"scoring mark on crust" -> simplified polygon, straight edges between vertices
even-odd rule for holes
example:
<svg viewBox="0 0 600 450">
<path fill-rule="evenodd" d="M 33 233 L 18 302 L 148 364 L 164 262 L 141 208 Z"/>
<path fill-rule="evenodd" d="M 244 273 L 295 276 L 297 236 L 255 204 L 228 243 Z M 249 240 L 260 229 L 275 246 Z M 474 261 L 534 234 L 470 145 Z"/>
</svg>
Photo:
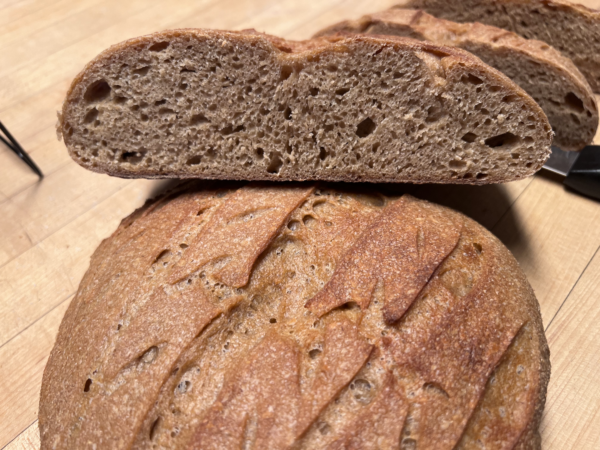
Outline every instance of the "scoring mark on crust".
<svg viewBox="0 0 600 450">
<path fill-rule="evenodd" d="M 335 308 L 350 302 L 355 302 L 364 310 L 369 306 L 374 289 L 380 280 L 384 282 L 385 303 L 383 314 L 387 323 L 393 323 L 400 319 L 416 298 L 437 268 L 457 245 L 462 229 L 462 221 L 457 214 L 444 211 L 409 196 L 404 196 L 399 200 L 389 204 L 371 227 L 365 231 L 355 244 L 349 249 L 340 262 L 332 278 L 321 292 L 307 302 L 306 307 L 320 317 Z"/>
</svg>

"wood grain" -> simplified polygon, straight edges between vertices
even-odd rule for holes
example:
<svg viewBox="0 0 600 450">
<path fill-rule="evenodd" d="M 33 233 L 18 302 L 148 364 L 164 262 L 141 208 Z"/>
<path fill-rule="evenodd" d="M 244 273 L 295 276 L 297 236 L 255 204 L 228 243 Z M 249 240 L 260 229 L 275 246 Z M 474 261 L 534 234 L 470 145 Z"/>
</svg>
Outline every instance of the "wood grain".
<svg viewBox="0 0 600 450">
<path fill-rule="evenodd" d="M 171 183 L 167 182 L 117 179 L 87 172 L 72 162 L 55 132 L 56 114 L 71 80 L 96 53 L 124 39 L 162 29 L 180 27 L 203 27 L 231 29 L 253 28 L 295 39 L 307 38 L 326 25 L 386 8 L 398 2 L 389 0 L 157 0 L 152 2 L 104 0 L 0 0 L 0 49 L 4 59 L 0 72 L 0 118 L 45 172 L 46 178 L 41 182 L 12 152 L 0 145 L 0 393 L 0 449 L 38 449 L 37 409 L 42 371 L 63 314 L 88 265 L 91 253 L 127 214 Z M 600 319 L 600 225 L 600 204 L 565 190 L 559 179 L 544 174 L 530 179 L 504 185 L 480 187 L 450 186 L 421 186 L 410 189 L 414 195 L 456 208 L 484 224 L 505 242 L 519 260 L 539 298 L 552 352 L 553 372 L 542 430 L 545 449 L 596 449 L 600 440 L 600 381 L 596 373 L 600 363 L 600 337 L 597 324 Z M 600 8 L 600 0 L 587 0 L 586 6 Z"/>
<path fill-rule="evenodd" d="M 40 438 L 38 424 L 37 420 L 33 423 L 13 440 L 9 444 L 4 447 L 5 450 L 25 450 L 36 449 L 40 448 Z"/>
<path fill-rule="evenodd" d="M 547 330 L 547 336 L 552 353 L 553 374 L 550 384 L 546 409 L 541 428 L 545 448 L 568 449 L 587 449 L 598 448 L 600 441 L 600 388 L 597 370 L 600 366 L 600 316 L 599 300 L 600 284 L 600 251 L 595 256 L 564 303 Z"/>
</svg>

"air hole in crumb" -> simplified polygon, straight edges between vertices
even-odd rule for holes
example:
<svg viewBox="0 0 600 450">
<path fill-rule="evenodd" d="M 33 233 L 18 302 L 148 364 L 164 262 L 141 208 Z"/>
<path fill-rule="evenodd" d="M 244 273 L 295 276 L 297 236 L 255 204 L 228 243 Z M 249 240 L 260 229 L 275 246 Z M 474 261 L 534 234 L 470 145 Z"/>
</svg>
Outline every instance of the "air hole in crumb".
<svg viewBox="0 0 600 450">
<path fill-rule="evenodd" d="M 183 67 L 180 71 L 180 73 L 196 73 L 196 70 L 190 69 Z"/>
<path fill-rule="evenodd" d="M 441 104 L 436 104 L 431 106 L 430 106 L 427 111 L 427 115 L 426 122 L 428 123 L 432 123 L 437 121 L 441 119 L 443 115 L 443 110 L 441 106 Z"/>
<path fill-rule="evenodd" d="M 149 46 L 149 50 L 155 52 L 159 52 L 165 50 L 170 44 L 171 43 L 164 41 L 166 42 L 160 42 L 153 44 L 150 48 Z"/>
<path fill-rule="evenodd" d="M 477 243 L 473 243 L 473 246 L 478 254 L 481 254 L 483 250 L 481 244 Z"/>
<path fill-rule="evenodd" d="M 335 94 L 339 96 L 343 96 L 351 90 L 348 88 L 342 88 L 337 90 L 336 90 Z"/>
<path fill-rule="evenodd" d="M 191 165 L 189 166 L 201 164 L 200 163 L 201 161 L 201 157 L 200 155 L 196 155 L 191 157 L 186 161 L 186 165 Z"/>
<path fill-rule="evenodd" d="M 359 138 L 364 138 L 368 136 L 374 132 L 377 126 L 370 118 L 367 118 L 364 120 L 357 126 L 356 133 Z"/>
<path fill-rule="evenodd" d="M 285 81 L 286 80 L 290 77 L 293 72 L 292 66 L 284 65 L 281 70 L 281 81 Z"/>
<path fill-rule="evenodd" d="M 310 89 L 310 95 L 313 96 L 317 96 L 319 93 L 319 89 L 315 87 L 314 87 Z"/>
<path fill-rule="evenodd" d="M 321 161 L 325 160 L 327 158 L 328 154 L 324 147 L 320 147 L 320 150 L 319 157 Z"/>
<path fill-rule="evenodd" d="M 315 349 L 310 350 L 308 354 L 311 359 L 315 359 L 319 357 L 322 352 L 320 349 L 315 348 Z"/>
<path fill-rule="evenodd" d="M 140 76 L 146 76 L 149 71 L 151 67 L 149 66 L 146 66 L 133 70 L 133 74 L 136 74 Z"/>
<path fill-rule="evenodd" d="M 397 79 L 401 78 L 405 76 L 405 74 L 401 72 L 394 72 L 393 75 L 393 79 Z"/>
<path fill-rule="evenodd" d="M 84 99 L 88 102 L 96 102 L 101 101 L 107 98 L 110 94 L 111 88 L 107 82 L 103 80 L 98 80 L 90 85 L 87 89 L 84 95 Z"/>
<path fill-rule="evenodd" d="M 160 415 L 153 423 L 151 427 L 149 432 L 149 436 L 150 440 L 153 440 L 157 432 L 161 419 Z"/>
<path fill-rule="evenodd" d="M 291 120 L 292 118 L 292 111 L 290 107 L 287 107 L 284 112 L 284 116 L 286 120 Z"/>
<path fill-rule="evenodd" d="M 146 152 L 126 152 L 121 155 L 121 161 L 129 163 L 133 165 L 137 164 L 143 160 L 145 153 Z"/>
<path fill-rule="evenodd" d="M 259 160 L 264 158 L 264 149 L 261 148 L 257 148 L 255 152 L 255 153 Z"/>
<path fill-rule="evenodd" d="M 516 95 L 508 95 L 504 97 L 503 96 L 502 101 L 504 103 L 511 103 L 516 101 L 520 98 Z"/>
<path fill-rule="evenodd" d="M 196 114 L 191 117 L 190 121 L 190 125 L 194 126 L 203 124 L 211 122 L 202 114 Z"/>
<path fill-rule="evenodd" d="M 484 173 L 479 173 L 476 175 L 476 179 L 481 180 L 486 179 L 488 176 L 488 174 Z"/>
<path fill-rule="evenodd" d="M 187 249 L 189 246 L 187 244 L 183 243 L 181 243 L 180 246 L 181 249 Z"/>
<path fill-rule="evenodd" d="M 84 388 L 84 392 L 89 392 L 90 388 L 92 384 L 92 379 L 88 378 L 86 381 Z"/>
<path fill-rule="evenodd" d="M 512 133 L 508 132 L 500 135 L 491 137 L 485 140 L 485 145 L 491 148 L 495 148 L 512 147 L 520 142 L 520 138 Z"/>
<path fill-rule="evenodd" d="M 584 111 L 584 104 L 582 100 L 576 95 L 571 92 L 567 94 L 565 98 L 565 102 L 567 106 L 575 111 L 580 113 Z"/>
<path fill-rule="evenodd" d="M 272 325 L 273 324 L 277 323 L 277 319 L 275 318 L 270 318 L 269 321 Z"/>
<path fill-rule="evenodd" d="M 462 137 L 462 140 L 468 143 L 473 143 L 478 137 L 477 135 L 471 132 L 467 133 Z"/>
<path fill-rule="evenodd" d="M 273 152 L 271 156 L 270 162 L 267 168 L 267 172 L 273 174 L 279 173 L 283 165 L 283 162 L 281 158 L 281 154 L 278 152 Z"/>
<path fill-rule="evenodd" d="M 469 83 L 475 85 L 479 85 L 483 83 L 483 80 L 482 80 L 478 77 L 472 74 L 467 74 L 469 75 L 463 75 L 461 78 L 461 82 L 466 83 L 464 84 Z"/>
<path fill-rule="evenodd" d="M 467 165 L 468 164 L 464 161 L 458 160 L 453 160 L 449 162 L 449 167 L 452 169 L 462 169 L 466 167 Z"/>
<path fill-rule="evenodd" d="M 221 134 L 225 136 L 230 135 L 234 133 L 240 132 L 245 130 L 245 129 L 244 125 L 240 125 L 235 128 L 234 129 L 232 125 L 227 126 L 221 130 L 220 129 Z"/>
<path fill-rule="evenodd" d="M 290 230 L 295 231 L 299 229 L 300 227 L 300 222 L 296 220 L 293 220 L 289 222 L 288 227 Z"/>
<path fill-rule="evenodd" d="M 88 124 L 95 121 L 97 119 L 98 115 L 99 114 L 97 109 L 96 108 L 92 108 L 86 115 L 84 119 L 84 123 L 87 124 Z"/>
</svg>

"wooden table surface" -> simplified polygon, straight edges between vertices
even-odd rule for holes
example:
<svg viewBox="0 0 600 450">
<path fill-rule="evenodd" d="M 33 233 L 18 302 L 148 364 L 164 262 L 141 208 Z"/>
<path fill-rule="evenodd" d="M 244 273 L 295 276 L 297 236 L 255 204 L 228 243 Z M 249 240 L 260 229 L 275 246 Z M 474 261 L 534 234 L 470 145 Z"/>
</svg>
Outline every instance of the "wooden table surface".
<svg viewBox="0 0 600 450">
<path fill-rule="evenodd" d="M 114 230 L 121 219 L 169 185 L 169 181 L 125 180 L 87 172 L 72 161 L 55 133 L 56 113 L 72 79 L 90 59 L 110 45 L 141 34 L 174 27 L 202 27 L 226 29 L 253 28 L 293 39 L 307 38 L 327 24 L 392 6 L 393 0 L 0 0 L 0 118 L 47 175 L 40 183 L 26 165 L 0 143 L 0 449 L 39 448 L 37 413 L 42 373 L 61 320 L 97 245 Z M 566 191 L 558 178 L 541 173 L 532 178 L 509 184 L 482 187 L 422 186 L 414 188 L 414 195 L 457 208 L 486 226 L 510 248 L 527 274 L 539 300 L 552 354 L 552 375 L 541 429 L 544 449 L 600 449 L 600 203 Z M 587 0 L 585 5 L 600 8 L 600 0 Z"/>
</svg>

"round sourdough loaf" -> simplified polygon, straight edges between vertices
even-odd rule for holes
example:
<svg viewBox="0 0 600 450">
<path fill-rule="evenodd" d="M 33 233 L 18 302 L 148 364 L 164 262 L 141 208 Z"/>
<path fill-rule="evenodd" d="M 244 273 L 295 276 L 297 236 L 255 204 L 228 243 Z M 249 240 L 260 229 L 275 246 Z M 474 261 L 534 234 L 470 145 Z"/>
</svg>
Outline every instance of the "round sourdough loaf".
<svg viewBox="0 0 600 450">
<path fill-rule="evenodd" d="M 43 377 L 39 417 L 42 449 L 102 449 L 157 448 L 180 449 L 442 449 L 465 448 L 531 449 L 540 447 L 538 428 L 549 377 L 549 355 L 536 298 L 509 250 L 485 229 L 459 213 L 409 196 L 393 197 L 335 186 L 299 184 L 251 185 L 214 183 L 188 185 L 150 202 L 124 220 L 114 234 L 100 245 L 66 314 Z"/>
</svg>

